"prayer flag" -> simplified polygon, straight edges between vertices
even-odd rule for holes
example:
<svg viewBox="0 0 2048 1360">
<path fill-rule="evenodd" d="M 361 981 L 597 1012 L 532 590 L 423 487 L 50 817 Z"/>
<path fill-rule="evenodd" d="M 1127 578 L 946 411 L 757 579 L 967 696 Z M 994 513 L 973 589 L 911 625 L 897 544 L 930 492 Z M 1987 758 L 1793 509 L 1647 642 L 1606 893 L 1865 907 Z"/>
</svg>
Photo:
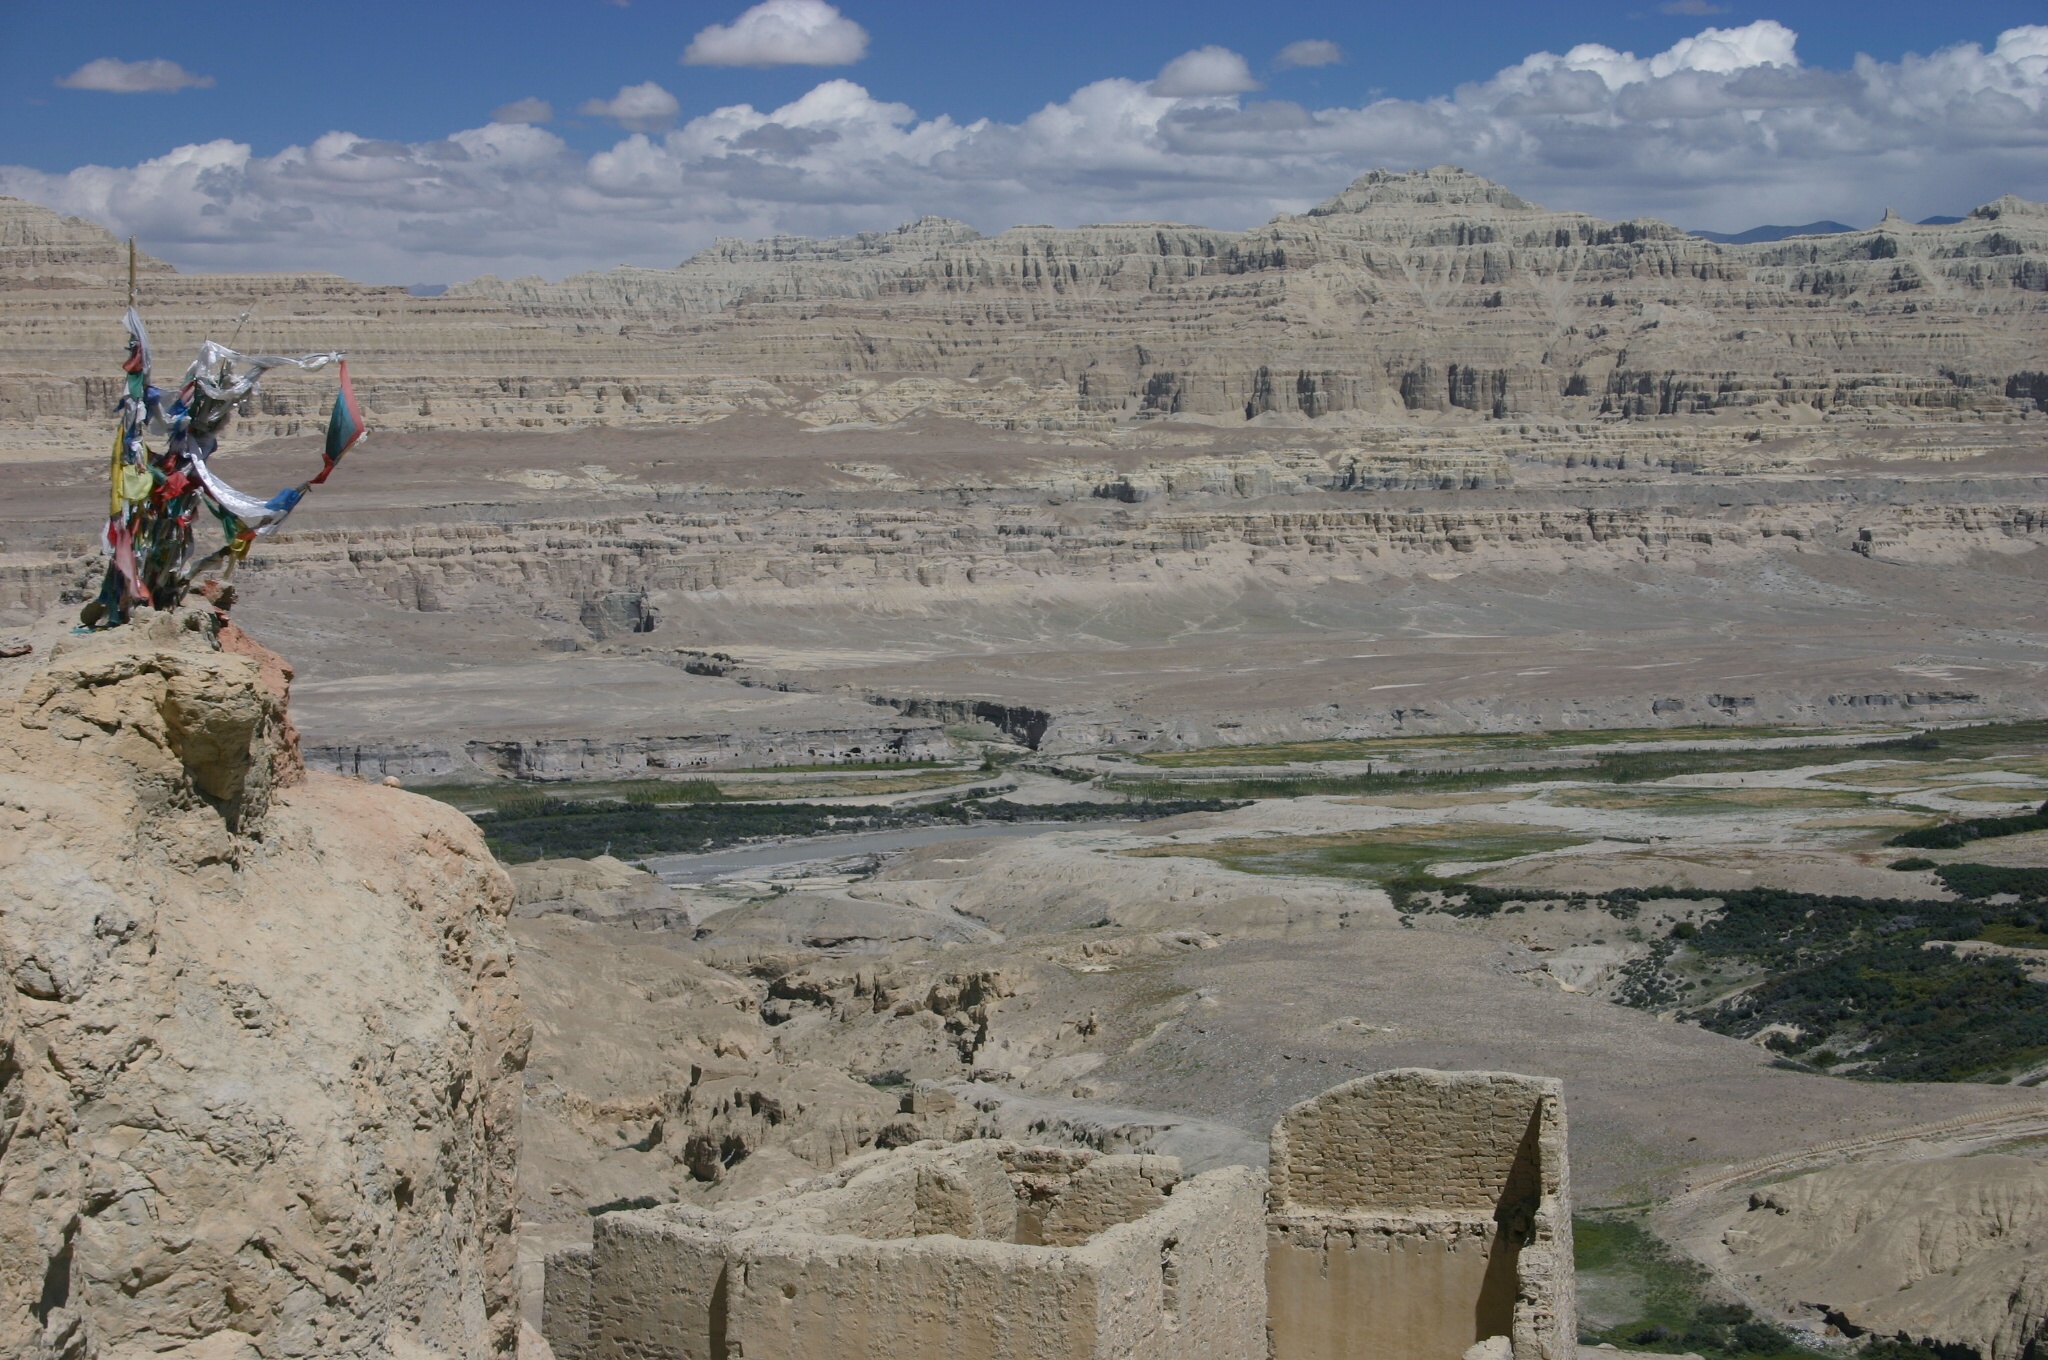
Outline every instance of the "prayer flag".
<svg viewBox="0 0 2048 1360">
<path fill-rule="evenodd" d="M 348 449 L 362 437 L 365 429 L 344 361 L 340 362 L 340 384 L 327 426 L 323 456 L 325 465 L 310 484 L 321 484 Z"/>
</svg>

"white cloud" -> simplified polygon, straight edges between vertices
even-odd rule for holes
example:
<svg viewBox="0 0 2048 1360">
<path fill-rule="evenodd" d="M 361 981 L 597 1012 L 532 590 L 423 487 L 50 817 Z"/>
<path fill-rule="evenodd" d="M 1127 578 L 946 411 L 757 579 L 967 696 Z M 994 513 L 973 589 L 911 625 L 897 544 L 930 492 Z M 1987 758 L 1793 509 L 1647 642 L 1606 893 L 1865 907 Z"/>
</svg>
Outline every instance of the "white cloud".
<svg viewBox="0 0 2048 1360">
<path fill-rule="evenodd" d="M 1797 68 L 1796 33 L 1775 21 L 1764 20 L 1736 29 L 1708 28 L 1647 59 L 1595 43 L 1577 45 L 1561 57 L 1547 52 L 1535 54 L 1497 75 L 1494 83 L 1512 85 L 1518 80 L 1534 81 L 1554 71 L 1587 72 L 1597 76 L 1610 92 L 1690 72 L 1723 75 L 1765 66 Z"/>
<path fill-rule="evenodd" d="M 1824 218 L 1871 222 L 1891 203 L 1911 218 L 1963 210 L 2007 192 L 2048 199 L 2048 25 L 2008 30 L 1990 51 L 1970 42 L 1889 63 L 1863 57 L 1848 71 L 1801 66 L 1791 30 L 1768 23 L 1704 32 L 1647 57 L 1594 46 L 1537 55 L 1440 97 L 1320 108 L 1223 94 L 1176 97 L 1139 78 L 1099 80 L 1012 123 L 924 116 L 846 79 L 827 80 L 782 107 L 723 106 L 657 131 L 679 111 L 658 85 L 642 104 L 603 100 L 604 116 L 649 119 L 653 125 L 586 156 L 543 127 L 502 121 L 422 143 L 379 142 L 340 131 L 266 157 L 228 140 L 183 147 L 137 165 L 50 172 L 0 167 L 0 191 L 92 218 L 187 268 L 327 268 L 370 280 L 458 279 L 484 272 L 560 274 L 624 261 L 669 266 L 719 237 L 880 229 L 936 212 L 994 231 L 1017 222 L 1167 219 L 1238 228 L 1311 205 L 1368 168 L 1460 163 L 1537 201 L 1620 219 L 1649 213 L 1687 226 L 1726 228 Z"/>
<path fill-rule="evenodd" d="M 699 32 L 682 57 L 683 64 L 766 67 L 782 65 L 832 66 L 855 63 L 864 56 L 869 39 L 867 31 L 824 0 L 765 0 L 742 13 L 729 25 L 711 24 Z"/>
<path fill-rule="evenodd" d="M 492 112 L 492 121 L 498 123 L 527 124 L 543 124 L 552 120 L 554 111 L 550 103 L 537 97 L 527 97 L 500 106 Z"/>
<path fill-rule="evenodd" d="M 1253 78 L 1245 59 L 1234 51 L 1215 45 L 1209 45 L 1185 53 L 1169 61 L 1151 84 L 1152 94 L 1170 98 L 1231 96 L 1260 89 L 1260 83 Z"/>
<path fill-rule="evenodd" d="M 1327 40 L 1310 39 L 1289 43 L 1276 55 L 1273 65 L 1277 69 L 1326 66 L 1339 63 L 1344 59 L 1340 45 Z"/>
<path fill-rule="evenodd" d="M 186 88 L 207 88 L 216 84 L 212 76 L 196 75 L 175 62 L 163 59 L 128 62 L 113 58 L 100 58 L 87 63 L 55 83 L 64 88 L 116 93 L 173 92 Z"/>
<path fill-rule="evenodd" d="M 579 112 L 587 116 L 607 118 L 632 131 L 641 132 L 658 131 L 675 123 L 681 108 L 675 96 L 652 81 L 621 88 L 611 100 L 591 99 L 580 106 Z M 517 119 L 498 119 L 502 122 L 526 122 L 539 120 Z"/>
</svg>

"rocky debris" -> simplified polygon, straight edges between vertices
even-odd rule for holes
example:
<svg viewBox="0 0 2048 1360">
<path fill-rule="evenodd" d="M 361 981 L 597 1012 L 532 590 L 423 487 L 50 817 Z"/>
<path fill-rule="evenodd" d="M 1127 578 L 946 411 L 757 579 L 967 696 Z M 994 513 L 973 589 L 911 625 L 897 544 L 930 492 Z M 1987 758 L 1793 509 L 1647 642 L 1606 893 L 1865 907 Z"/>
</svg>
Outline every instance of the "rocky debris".
<svg viewBox="0 0 2048 1360">
<path fill-rule="evenodd" d="M 839 955 L 887 954 L 910 945 L 986 944 L 1002 939 L 998 930 L 947 908 L 871 900 L 842 891 L 801 889 L 756 900 L 709 917 L 698 930 L 699 937 L 713 950 L 748 952 L 800 949 Z"/>
<path fill-rule="evenodd" d="M 1166 933 L 1181 932 L 1199 948 L 1198 936 L 1287 936 L 1335 929 L 1359 911 L 1392 913 L 1376 890 L 1363 893 L 1344 885 L 1294 881 L 1281 890 L 1200 858 L 1115 858 L 1112 872 L 1100 862 L 1112 850 L 1079 853 L 1063 839 L 1033 837 L 989 843 L 977 860 L 975 874 L 948 873 L 942 847 L 906 857 L 854 891 L 867 898 L 959 913 L 1013 937 L 1109 927 L 1144 932 L 1147 944 L 1108 944 L 1114 935 L 1090 940 L 1079 947 L 1134 952 L 1165 943 Z"/>
<path fill-rule="evenodd" d="M 581 919 L 629 925 L 637 929 L 690 929 L 696 924 L 689 905 L 653 873 L 606 855 L 587 860 L 571 858 L 541 860 L 509 867 L 514 889 L 514 918 L 560 913 Z"/>
<path fill-rule="evenodd" d="M 1722 1236 L 1728 1266 L 1745 1292 L 1850 1335 L 1900 1336 L 1945 1352 L 1953 1347 L 1992 1360 L 2013 1360 L 2032 1351 L 2048 1326 L 2048 1161 L 2037 1155 L 1992 1153 L 1889 1165 L 1849 1165 L 1800 1176 L 1752 1192 L 1747 1211 L 1728 1218 Z"/>
<path fill-rule="evenodd" d="M 716 1198 L 763 1189 L 831 1167 L 850 1153 L 874 1146 L 878 1133 L 899 1115 L 899 1097 L 820 1064 L 783 1061 L 762 1013 L 767 981 L 720 971 L 688 953 L 679 940 L 557 914 L 515 922 L 536 1036 L 528 1075 L 520 1178 L 529 1222 L 581 1222 L 588 1206 L 641 1199 Z"/>
<path fill-rule="evenodd" d="M 0 673 L 0 968 L 0 1109 L 0 1352 L 49 1360 L 166 1352 L 215 1360 L 261 1356 L 509 1355 L 513 1344 L 514 1182 L 519 1080 L 528 1042 L 504 927 L 511 889 L 466 818 L 436 802 L 300 770 L 285 706 L 288 667 L 204 608 L 141 615 L 121 630 L 78 638 L 41 626 L 37 653 Z"/>
</svg>

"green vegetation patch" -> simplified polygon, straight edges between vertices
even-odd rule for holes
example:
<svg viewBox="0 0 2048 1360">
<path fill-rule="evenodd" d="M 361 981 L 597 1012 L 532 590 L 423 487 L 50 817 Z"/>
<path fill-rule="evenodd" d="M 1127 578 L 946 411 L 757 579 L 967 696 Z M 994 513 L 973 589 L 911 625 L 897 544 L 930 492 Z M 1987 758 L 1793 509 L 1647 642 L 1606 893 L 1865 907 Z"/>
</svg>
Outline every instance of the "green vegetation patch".
<svg viewBox="0 0 2048 1360">
<path fill-rule="evenodd" d="M 539 815 L 549 804 L 578 804 L 648 806 L 721 802 L 728 796 L 709 779 L 695 778 L 679 780 L 631 780 L 541 784 L 531 783 L 420 785 L 407 790 L 452 805 L 470 815 L 523 816 Z"/>
<path fill-rule="evenodd" d="M 1948 890 L 1967 900 L 1980 901 L 1994 897 L 2010 895 L 2022 902 L 2048 902 L 2048 868 L 1951 864 L 1935 868 L 1936 875 Z"/>
<path fill-rule="evenodd" d="M 2048 829 L 2048 802 L 2044 802 L 2032 813 L 2010 816 L 1960 819 L 1906 832 L 1886 842 L 1889 847 L 1939 849 L 1959 848 L 1975 840 L 2003 837 Z"/>
<path fill-rule="evenodd" d="M 1715 1299 L 1706 1270 L 1682 1258 L 1633 1218 L 1616 1214 L 1574 1216 L 1573 1235 L 1581 1301 L 1580 1346 L 1588 1347 L 1609 1343 L 1621 1349 L 1671 1353 L 1691 1351 L 1714 1360 L 1731 1360 L 1735 1357 L 1782 1357 L 1808 1360 L 1816 1353 L 1800 1346 L 1788 1332 L 1758 1319 L 1744 1305 Z"/>
<path fill-rule="evenodd" d="M 2013 922 L 2001 921 L 1987 924 L 1979 933 L 1978 939 L 2005 946 L 2035 949 L 2048 949 L 2048 931 L 2044 931 L 2039 925 L 2021 925 Z"/>
<path fill-rule="evenodd" d="M 1704 923 L 1681 923 L 1620 970 L 1612 996 L 1619 1003 L 1662 1012 L 1736 1038 L 1759 1039 L 1793 1065 L 1871 1080 L 2002 1081 L 2048 1057 L 2048 984 L 2035 981 L 2014 957 L 1990 953 L 1960 953 L 1942 945 L 1976 938 L 1998 943 L 2031 941 L 2048 929 L 2048 871 L 1980 866 L 1943 866 L 1981 895 L 1961 902 L 1840 897 L 1763 888 L 1722 892 L 1675 888 L 1621 889 L 1602 893 L 1538 888 L 1497 888 L 1451 882 L 1414 871 L 1385 885 L 1398 909 L 1481 916 L 1560 902 L 1603 909 L 1621 920 L 1635 919 L 1646 902 L 1688 899 L 1717 907 Z M 1732 978 L 1742 984 L 1732 993 L 1722 992 Z"/>
<path fill-rule="evenodd" d="M 1426 737 L 1399 737 L 1210 747 L 1197 750 L 1138 754 L 1136 760 L 1161 768 L 1241 767 L 1340 761 L 1397 760 L 1446 752 L 1494 753 L 1527 751 L 1640 742 L 1746 741 L 1818 735 L 1826 729 L 1783 727 L 1703 727 L 1577 730 Z"/>
<path fill-rule="evenodd" d="M 907 809 L 882 805 L 820 806 L 815 804 L 708 801 L 676 807 L 621 800 L 607 802 L 541 799 L 528 803 L 509 803 L 479 820 L 491 851 L 508 864 L 563 857 L 588 858 L 607 853 L 628 860 L 658 855 L 708 852 L 757 840 L 955 824 L 1063 821 L 1148 820 L 1194 812 L 1224 811 L 1239 804 L 1199 799 L 1113 804 L 1089 802 L 1037 805 L 1014 804 L 1002 799 L 962 799 Z"/>
<path fill-rule="evenodd" d="M 1873 752 L 1900 759 L 1940 759 L 1948 749 L 1949 732 L 1872 740 L 1848 746 L 1610 752 L 1551 766 L 1527 768 L 1478 768 L 1432 771 L 1381 771 L 1344 775 L 1290 775 L 1179 779 L 1162 776 L 1110 776 L 1105 786 L 1139 797 L 1183 796 L 1196 789 L 1213 796 L 1240 799 L 1284 798 L 1320 795 L 1367 795 L 1484 789 L 1505 785 L 1565 781 L 1632 785 L 1688 775 L 1788 770 L 1869 758 Z M 2004 724 L 2001 728 L 2048 728 L 2048 724 Z"/>
<path fill-rule="evenodd" d="M 2032 981 L 2018 963 L 2008 957 L 1923 947 L 1924 940 L 1898 939 L 1848 948 L 1839 955 L 1770 979 L 1699 1016 L 1704 1028 L 1747 1038 L 1774 1024 L 1796 1026 L 1798 1038 L 1773 1034 L 1773 1049 L 1824 1068 L 1853 1064 L 1856 1073 L 1891 1080 L 1959 1080 L 2034 1065 L 2048 1054 L 2048 986 Z"/>
<path fill-rule="evenodd" d="M 716 784 L 728 798 L 775 801 L 798 798 L 885 796 L 967 784 L 987 777 L 978 767 L 933 769 L 899 774 L 863 775 L 841 771 L 833 775 L 816 775 L 787 778 L 756 776 L 746 779 L 726 778 Z"/>
<path fill-rule="evenodd" d="M 2000 803 L 2010 805 L 2030 802 L 2043 790 L 2033 787 L 2021 788 L 2007 785 L 1973 784 L 1960 786 L 1947 786 L 1940 789 L 1940 793 L 1947 798 L 1968 802 Z"/>
<path fill-rule="evenodd" d="M 1429 864 L 1446 861 L 1498 861 L 1587 843 L 1590 838 L 1531 828 L 1481 823 L 1406 826 L 1375 831 L 1313 836 L 1245 837 L 1207 843 L 1153 846 L 1124 852 L 1137 857 L 1188 856 L 1205 858 L 1242 872 L 1261 874 L 1301 874 L 1360 879 L 1382 883 L 1408 877 Z"/>
<path fill-rule="evenodd" d="M 1796 788 L 1736 788 L 1728 789 L 1656 785 L 1625 789 L 1590 787 L 1551 791 L 1547 800 L 1560 805 L 1673 814 L 1726 812 L 1752 810 L 1796 810 L 1859 809 L 1870 806 L 1870 795 L 1847 790 Z"/>
</svg>

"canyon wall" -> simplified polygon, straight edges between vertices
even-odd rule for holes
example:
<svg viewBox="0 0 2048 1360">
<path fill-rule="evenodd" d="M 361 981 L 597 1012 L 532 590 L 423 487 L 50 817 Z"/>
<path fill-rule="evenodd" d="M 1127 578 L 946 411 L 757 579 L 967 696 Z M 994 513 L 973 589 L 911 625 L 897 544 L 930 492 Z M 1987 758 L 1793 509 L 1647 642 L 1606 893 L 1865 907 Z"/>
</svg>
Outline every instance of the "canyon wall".
<svg viewBox="0 0 2048 1360">
<path fill-rule="evenodd" d="M 1867 230 L 1753 246 L 1718 246 L 1651 219 L 1619 223 L 1541 208 L 1463 170 L 1370 173 L 1313 210 L 1240 233 L 1169 224 L 1015 228 L 990 238 L 938 218 L 849 238 L 722 242 L 673 269 L 625 268 L 561 280 L 479 278 L 429 299 L 322 275 L 179 275 L 150 262 L 141 296 L 166 369 L 207 334 L 269 351 L 348 347 L 373 426 L 387 431 L 691 424 L 749 410 L 785 410 L 814 425 L 876 424 L 922 413 L 1078 438 L 1163 419 L 1239 425 L 1261 417 L 1345 425 L 1389 420 L 1600 419 L 1799 407 L 1852 420 L 2004 417 L 2039 408 L 2048 388 L 2039 354 L 2048 324 L 2048 209 L 2008 196 L 1954 224 L 1926 226 L 1891 217 Z M 0 216 L 0 424 L 10 448 L 65 448 L 97 423 L 109 396 L 126 256 L 98 228 L 8 199 Z M 272 384 L 251 413 L 258 432 L 285 436 L 314 427 L 322 413 L 317 385 Z"/>
</svg>

